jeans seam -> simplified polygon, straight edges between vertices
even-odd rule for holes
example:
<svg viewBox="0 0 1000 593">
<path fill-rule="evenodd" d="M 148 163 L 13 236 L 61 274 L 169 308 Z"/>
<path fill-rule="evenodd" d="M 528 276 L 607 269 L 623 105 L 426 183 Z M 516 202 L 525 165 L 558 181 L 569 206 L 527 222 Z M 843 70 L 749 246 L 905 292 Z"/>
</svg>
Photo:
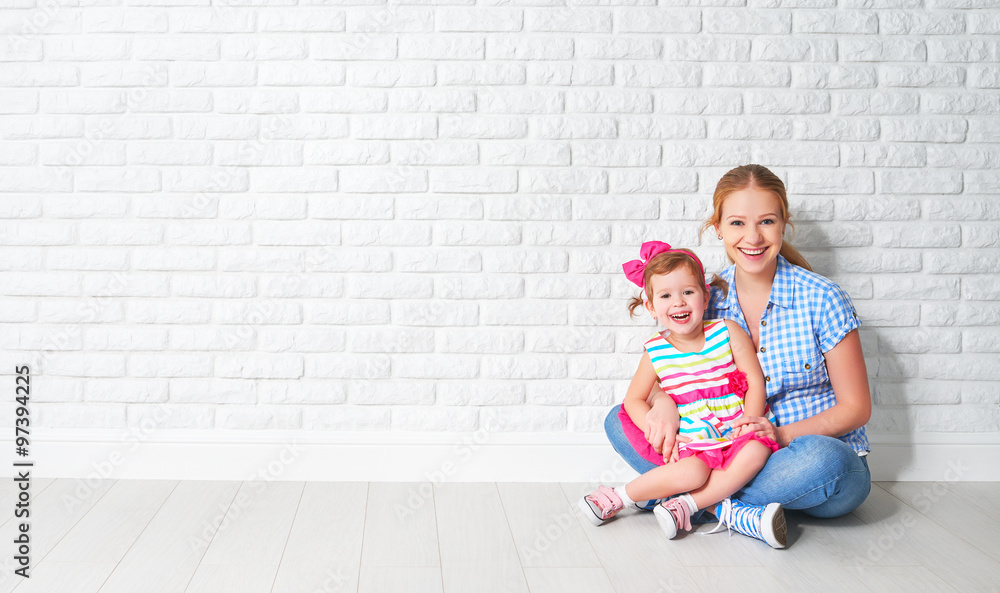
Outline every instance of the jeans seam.
<svg viewBox="0 0 1000 593">
<path fill-rule="evenodd" d="M 784 506 L 793 503 L 798 500 L 834 482 L 851 474 L 855 474 L 866 473 L 865 470 L 850 470 L 839 475 L 835 478 L 824 483 L 810 490 L 803 493 L 799 496 L 786 502 Z"/>
</svg>

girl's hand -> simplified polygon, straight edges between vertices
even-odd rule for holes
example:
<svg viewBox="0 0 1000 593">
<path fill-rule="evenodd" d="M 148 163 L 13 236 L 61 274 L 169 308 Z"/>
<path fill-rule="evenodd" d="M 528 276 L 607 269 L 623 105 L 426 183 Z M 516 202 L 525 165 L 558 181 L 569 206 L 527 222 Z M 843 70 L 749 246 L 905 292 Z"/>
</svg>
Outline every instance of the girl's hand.
<svg viewBox="0 0 1000 593">
<path fill-rule="evenodd" d="M 751 431 L 755 432 L 757 436 L 768 438 L 782 446 L 787 446 L 779 438 L 778 433 L 778 429 L 766 418 L 758 416 L 748 416 L 744 415 L 733 422 L 733 427 L 738 428 L 737 435 L 745 434 Z"/>
<path fill-rule="evenodd" d="M 678 434 L 675 437 L 674 443 L 669 454 L 669 459 L 665 453 L 664 458 L 665 463 L 675 462 L 679 460 L 679 446 L 683 443 L 688 443 L 693 440 L 689 437 Z"/>
</svg>

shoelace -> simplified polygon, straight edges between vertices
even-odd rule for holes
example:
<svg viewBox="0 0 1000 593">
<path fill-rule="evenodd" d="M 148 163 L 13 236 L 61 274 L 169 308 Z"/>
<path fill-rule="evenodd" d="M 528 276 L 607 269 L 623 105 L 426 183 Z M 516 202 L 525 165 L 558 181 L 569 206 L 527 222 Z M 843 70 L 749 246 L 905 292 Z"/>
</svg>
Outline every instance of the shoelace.
<svg viewBox="0 0 1000 593">
<path fill-rule="evenodd" d="M 727 529 L 727 531 L 730 537 L 734 526 L 735 526 L 737 531 L 749 535 L 760 538 L 759 529 L 755 528 L 752 521 L 746 523 L 742 526 L 746 531 L 741 531 L 738 522 L 741 511 L 735 508 L 731 499 L 727 498 L 721 502 L 717 510 L 719 517 L 719 522 L 713 530 L 705 533 L 706 535 L 718 532 L 724 525 Z M 741 515 L 746 515 L 753 511 L 750 509 L 744 509 Z"/>
</svg>

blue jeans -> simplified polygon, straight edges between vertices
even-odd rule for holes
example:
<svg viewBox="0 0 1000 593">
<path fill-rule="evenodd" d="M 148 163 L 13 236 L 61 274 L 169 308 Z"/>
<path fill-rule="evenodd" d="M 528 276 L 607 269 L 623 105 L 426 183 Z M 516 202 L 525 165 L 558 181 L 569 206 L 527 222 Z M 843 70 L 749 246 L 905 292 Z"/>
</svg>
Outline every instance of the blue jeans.
<svg viewBox="0 0 1000 593">
<path fill-rule="evenodd" d="M 785 509 L 794 510 L 819 518 L 832 518 L 847 514 L 860 506 L 870 492 L 871 480 L 866 458 L 860 457 L 849 445 L 838 439 L 820 435 L 804 435 L 793 440 L 789 445 L 772 454 L 763 469 L 732 497 L 757 506 L 779 501 Z M 619 406 L 615 406 L 605 420 L 605 431 L 612 445 L 622 458 L 639 473 L 644 473 L 657 466 L 638 454 L 625 437 L 618 414 Z"/>
</svg>

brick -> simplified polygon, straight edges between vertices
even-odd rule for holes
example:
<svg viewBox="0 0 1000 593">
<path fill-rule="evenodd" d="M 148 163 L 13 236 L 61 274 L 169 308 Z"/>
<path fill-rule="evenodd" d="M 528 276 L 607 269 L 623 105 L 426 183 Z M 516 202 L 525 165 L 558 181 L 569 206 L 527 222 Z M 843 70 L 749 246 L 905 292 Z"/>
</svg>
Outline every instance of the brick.
<svg viewBox="0 0 1000 593">
<path fill-rule="evenodd" d="M 882 119 L 882 132 L 884 140 L 891 142 L 923 142 L 946 143 L 956 143 L 965 141 L 968 125 L 967 121 L 963 119 L 947 118 L 931 118 L 924 117 L 915 120 L 907 119 Z"/>
<path fill-rule="evenodd" d="M 539 355 L 530 357 L 518 356 L 494 356 L 483 359 L 481 363 L 482 369 L 481 376 L 486 379 L 510 380 L 515 379 L 563 379 L 568 377 L 566 361 L 564 357 Z"/>
<path fill-rule="evenodd" d="M 30 245 L 72 245 L 75 241 L 75 232 L 74 225 L 68 222 L 19 221 L 0 221 L 0 244 L 21 246 Z"/>
<path fill-rule="evenodd" d="M 259 350 L 266 352 L 336 352 L 345 350 L 346 337 L 342 332 L 333 332 L 323 329 L 306 329 L 297 327 L 293 329 L 283 328 L 267 328 L 257 331 Z"/>
<path fill-rule="evenodd" d="M 564 432 L 567 427 L 567 411 L 560 408 L 526 406 L 524 407 L 494 408 L 486 408 L 482 410 L 483 418 L 482 422 L 489 427 L 490 431 L 532 432 L 549 431 Z"/>
<path fill-rule="evenodd" d="M 893 224 L 895 225 L 879 225 L 879 233 L 875 235 L 875 244 L 880 247 L 933 248 L 956 247 L 961 246 L 962 238 L 961 227 L 956 225 Z"/>
<path fill-rule="evenodd" d="M 566 104 L 566 97 L 562 91 L 514 91 L 498 88 L 486 88 L 480 90 L 478 96 L 478 111 L 482 113 L 496 113 L 503 114 L 518 113 L 537 114 L 558 113 L 564 111 Z"/>
<path fill-rule="evenodd" d="M 257 12 L 257 27 L 259 32 L 342 32 L 346 30 L 345 21 L 345 13 L 339 10 L 317 9 L 306 9 L 300 8 L 293 11 L 283 11 L 279 10 L 269 11 L 265 10 Z M 350 30 L 358 30 L 355 26 Z"/>
<path fill-rule="evenodd" d="M 393 60 L 397 58 L 398 54 L 397 48 L 398 42 L 394 37 L 359 34 L 342 39 L 331 36 L 314 40 L 309 49 L 310 54 L 314 59 L 323 60 L 354 61 L 364 60 L 369 61 Z"/>
<path fill-rule="evenodd" d="M 635 372 L 636 362 L 634 355 L 616 355 L 583 355 L 574 357 L 570 360 L 569 377 L 573 379 L 598 380 L 606 379 L 613 380 L 627 380 L 632 377 Z"/>
<path fill-rule="evenodd" d="M 612 30 L 612 13 L 605 9 L 576 8 L 550 9 L 527 9 L 524 14 L 524 29 L 528 31 L 551 32 L 591 33 L 601 33 L 610 34 Z"/>
<path fill-rule="evenodd" d="M 1000 67 L 994 66 L 974 66 L 969 69 L 969 86 L 976 88 L 982 88 L 993 89 L 1000 88 Z M 952 86 L 961 86 L 957 84 Z"/>
<path fill-rule="evenodd" d="M 917 94 L 898 92 L 867 92 L 863 93 L 851 93 L 835 95 L 833 109 L 834 114 L 839 115 L 897 115 L 916 114 L 919 110 L 919 98 Z"/>
<path fill-rule="evenodd" d="M 432 302 L 392 303 L 392 317 L 395 323 L 402 326 L 432 327 L 465 326 L 478 325 L 480 317 L 478 304 L 470 303 Z"/>
<path fill-rule="evenodd" d="M 750 58 L 750 40 L 738 39 L 729 39 L 722 37 L 717 37 L 706 39 L 698 37 L 669 37 L 664 41 L 663 56 L 668 62 L 681 61 L 710 62 L 747 62 Z"/>
<path fill-rule="evenodd" d="M 435 279 L 434 293 L 438 298 L 475 300 L 482 299 L 512 299 L 524 296 L 524 280 L 518 277 L 496 276 L 478 276 L 474 277 L 456 276 L 450 276 Z"/>
<path fill-rule="evenodd" d="M 189 404 L 181 405 L 157 404 L 155 405 L 129 405 L 128 410 L 128 424 L 132 427 L 140 427 L 143 432 L 161 429 L 208 429 L 214 426 L 215 407 L 211 406 L 196 406 Z"/>
<path fill-rule="evenodd" d="M 352 352 L 391 353 L 430 353 L 435 351 L 435 339 L 434 332 L 430 330 L 417 330 L 391 329 L 389 330 L 365 330 L 349 334 L 347 349 Z M 323 352 L 323 348 L 317 348 L 310 351 Z"/>
<path fill-rule="evenodd" d="M 344 296 L 344 280 L 338 276 L 293 274 L 284 276 L 278 275 L 269 276 L 260 279 L 260 296 L 265 297 L 274 297 L 278 298 L 297 297 L 328 298 L 340 298 Z M 246 296 L 256 296 L 254 293 Z"/>
<path fill-rule="evenodd" d="M 120 429 L 126 427 L 126 405 L 106 405 L 89 403 L 77 404 L 61 404 L 40 404 L 35 407 L 38 414 L 37 423 L 49 429 L 68 428 L 83 428 L 92 429 L 109 428 Z"/>
<path fill-rule="evenodd" d="M 491 142 L 482 147 L 482 160 L 485 165 L 545 166 L 568 166 L 571 161 L 571 152 L 569 143 L 534 143 L 528 144 Z M 464 153 L 479 154 L 474 150 L 465 150 Z"/>
<path fill-rule="evenodd" d="M 872 392 L 873 402 L 877 405 L 909 405 L 930 404 L 934 405 L 949 404 L 959 404 L 961 395 L 960 391 L 953 385 L 943 382 L 921 381 L 913 383 L 881 383 L 875 385 Z"/>
<path fill-rule="evenodd" d="M 435 69 L 432 65 L 424 65 L 408 64 L 404 66 L 397 64 L 360 64 L 347 66 L 347 83 L 352 87 L 398 88 L 433 86 L 438 79 Z M 449 84 L 448 80 L 443 73 L 440 80 L 444 84 Z"/>
<path fill-rule="evenodd" d="M 771 87 L 788 87 L 791 83 L 792 77 L 790 69 L 786 66 L 780 65 L 760 64 L 753 68 L 747 68 L 741 65 L 725 64 L 709 64 L 704 67 L 703 84 L 708 87 L 727 87 L 748 88 Z"/>
<path fill-rule="evenodd" d="M 987 200 L 971 198 L 967 196 L 950 199 L 946 196 L 927 202 L 926 208 L 928 220 L 1000 220 L 1000 204 L 991 198 Z"/>
<path fill-rule="evenodd" d="M 337 405 L 335 406 L 320 406 L 305 408 L 302 412 L 302 427 L 307 430 L 328 431 L 362 430 L 377 431 L 384 431 L 390 429 L 390 408 L 369 408 Z"/>
<path fill-rule="evenodd" d="M 973 146 L 960 146 L 944 148 L 931 145 L 928 149 L 928 166 L 933 167 L 938 167 L 960 169 L 996 169 L 1000 160 L 1000 153 L 988 146 L 979 147 Z"/>
<path fill-rule="evenodd" d="M 487 9 L 481 8 L 469 8 L 449 7 L 436 10 L 433 14 L 437 30 L 445 32 L 516 32 L 521 31 L 524 24 L 524 15 L 522 10 L 491 7 Z"/>
<path fill-rule="evenodd" d="M 756 145 L 752 153 L 751 160 L 755 162 L 765 162 L 772 166 L 838 166 L 840 162 L 839 147 L 835 145 L 817 144 L 803 145 L 797 142 L 789 143 L 779 143 L 769 142 Z"/>
<path fill-rule="evenodd" d="M 874 180 L 872 174 L 864 171 L 852 172 L 840 171 L 836 173 L 819 170 L 801 170 L 788 175 L 787 188 L 790 193 L 805 194 L 874 194 Z"/>
<path fill-rule="evenodd" d="M 983 62 L 1000 62 L 1000 42 L 994 39 L 986 38 L 964 38 L 957 36 L 953 38 L 932 38 L 927 40 L 927 61 L 934 63 L 949 62 L 973 64 Z"/>
<path fill-rule="evenodd" d="M 650 146 L 644 143 L 634 144 L 618 142 L 612 143 L 595 143 L 580 144 L 573 151 L 573 161 L 575 165 L 606 167 L 658 167 L 661 163 L 661 149 L 657 146 Z"/>
<path fill-rule="evenodd" d="M 942 114 L 953 114 L 986 115 L 1000 113 L 1000 97 L 981 94 L 962 94 L 950 92 L 935 92 L 926 92 L 922 98 L 924 109 L 927 113 Z"/>
<path fill-rule="evenodd" d="M 37 320 L 37 307 L 36 303 L 37 299 L 15 299 L 5 298 L 0 301 L 0 322 L 11 323 L 32 322 Z"/>
<path fill-rule="evenodd" d="M 299 356 L 255 354 L 251 355 L 246 354 L 234 355 L 222 354 L 215 357 L 215 376 L 226 378 L 259 379 L 297 379 L 303 376 L 303 358 Z M 336 354 L 331 357 L 336 360 Z"/>
<path fill-rule="evenodd" d="M 964 403 L 977 403 L 1000 404 L 1000 390 L 997 389 L 995 382 L 976 382 L 964 381 L 961 387 L 961 401 Z"/>
<path fill-rule="evenodd" d="M 873 233 L 870 225 L 866 223 L 824 222 L 819 224 L 805 223 L 796 225 L 793 233 L 787 233 L 789 240 L 794 239 L 795 243 L 800 248 L 807 246 L 811 248 L 836 247 L 861 247 L 873 245 Z"/>
<path fill-rule="evenodd" d="M 665 10 L 661 8 L 629 8 L 615 10 L 615 19 L 616 31 L 622 33 L 660 33 L 664 34 L 697 33 L 701 31 L 702 25 L 702 16 L 700 11 L 692 10 Z"/>
<path fill-rule="evenodd" d="M 589 64 L 555 63 L 538 62 L 528 64 L 526 70 L 526 80 L 529 85 L 552 86 L 588 86 L 607 87 L 614 86 L 615 82 L 614 66 L 610 64 L 593 63 Z"/>
<path fill-rule="evenodd" d="M 982 303 L 976 302 L 945 302 L 941 303 L 921 303 L 921 325 L 925 327 L 985 327 L 994 326 L 1000 323 L 1000 304 L 991 302 Z M 991 279 L 991 283 L 995 284 L 995 279 Z"/>
<path fill-rule="evenodd" d="M 559 194 L 573 193 L 578 194 L 602 194 L 608 192 L 608 177 L 606 171 L 596 170 L 584 170 L 578 169 L 565 172 L 554 170 L 535 170 L 529 169 L 520 171 L 521 189 L 528 193 Z"/>
<path fill-rule="evenodd" d="M 616 78 L 620 79 L 624 87 L 652 88 L 687 88 L 701 86 L 702 70 L 701 66 L 694 64 L 672 64 L 626 63 L 616 65 Z"/>
<path fill-rule="evenodd" d="M 407 168 L 382 168 L 361 167 L 357 168 L 342 169 L 340 173 L 340 186 L 344 192 L 351 193 L 422 193 L 428 191 L 429 183 L 426 171 Z"/>
<path fill-rule="evenodd" d="M 962 351 L 976 353 L 995 353 L 1000 352 L 1000 330 L 993 328 L 987 328 L 978 328 L 963 330 L 961 334 L 961 339 Z"/>
<path fill-rule="evenodd" d="M 707 125 L 707 138 L 730 140 L 786 140 L 792 137 L 792 122 L 784 118 L 777 119 L 773 118 L 744 117 L 738 118 L 711 118 Z"/>
<path fill-rule="evenodd" d="M 381 142 L 337 142 L 337 143 L 314 145 L 310 144 L 304 147 L 303 159 L 305 164 L 310 165 L 381 165 L 388 164 L 390 157 L 388 144 Z"/>
<path fill-rule="evenodd" d="M 202 166 L 211 164 L 213 160 L 213 146 L 209 144 L 199 144 L 192 142 L 174 143 L 168 142 L 146 143 L 134 141 L 129 143 L 127 147 L 127 157 L 130 165 L 163 165 Z M 218 158 L 222 159 L 224 155 L 220 154 Z"/>
<path fill-rule="evenodd" d="M 880 173 L 880 185 L 882 193 L 893 194 L 957 194 L 962 192 L 963 185 L 961 173 L 942 172 L 923 169 L 919 171 L 884 171 Z M 931 159 L 931 166 L 941 166 L 933 164 Z"/>
<path fill-rule="evenodd" d="M 1000 247 L 1000 226 L 993 224 L 964 224 L 961 228 L 962 242 L 963 246 L 968 247 Z"/>
<path fill-rule="evenodd" d="M 894 87 L 911 87 L 916 88 L 939 87 L 951 88 L 964 86 L 966 78 L 966 72 L 964 68 L 956 66 L 924 65 L 881 65 L 879 69 L 879 80 L 883 86 Z M 974 82 L 978 80 L 975 69 L 969 77 L 972 82 L 972 86 L 979 86 Z"/>
<path fill-rule="evenodd" d="M 955 380 L 986 380 L 995 381 L 1000 379 L 1000 365 L 995 365 L 995 355 L 988 354 L 964 353 L 960 355 L 950 355 L 944 354 L 924 356 L 920 362 L 920 377 L 928 379 Z"/>
<path fill-rule="evenodd" d="M 681 194 L 694 192 L 697 188 L 697 175 L 692 171 L 665 169 L 653 171 L 613 171 L 610 180 L 610 193 L 641 194 L 649 193 L 658 194 Z"/>
<path fill-rule="evenodd" d="M 89 174 L 83 171 L 73 173 L 67 170 L 11 167 L 0 169 L 0 193 L 7 192 L 28 192 L 35 193 L 68 192 L 73 190 L 75 180 L 79 190 L 88 191 L 92 186 L 92 180 L 96 174 Z"/>
<path fill-rule="evenodd" d="M 396 269 L 403 272 L 478 272 L 483 271 L 482 256 L 478 253 L 443 251 L 439 249 L 429 250 L 411 250 L 395 255 Z"/>
<path fill-rule="evenodd" d="M 82 301 L 78 299 L 58 299 L 50 297 L 40 302 L 38 306 L 37 321 L 41 323 L 114 323 L 123 321 L 125 317 L 123 305 L 119 302 L 108 302 L 104 299 L 88 298 Z M 29 309 L 26 315 L 19 314 L 12 320 L 16 322 L 29 321 L 32 314 Z"/>
<path fill-rule="evenodd" d="M 566 92 L 565 108 L 568 113 L 653 113 L 653 101 L 651 93 L 633 91 L 602 90 L 586 91 L 578 90 Z"/>
<path fill-rule="evenodd" d="M 658 59 L 662 56 L 670 57 L 669 53 L 664 54 L 664 42 L 654 39 L 628 38 L 607 39 L 597 38 L 593 39 L 581 38 L 575 45 L 575 57 L 590 60 L 653 60 Z"/>
<path fill-rule="evenodd" d="M 618 137 L 618 127 L 615 119 L 606 117 L 578 115 L 570 115 L 568 116 L 558 116 L 544 117 L 537 119 L 537 134 L 544 139 L 591 139 L 614 138 Z"/>
<path fill-rule="evenodd" d="M 413 405 L 418 404 L 429 405 L 434 403 L 436 389 L 434 383 L 407 381 L 403 382 L 389 381 L 381 381 L 377 383 L 354 383 L 349 386 L 348 393 L 348 400 L 351 404 L 362 405 L 379 405 L 394 404 Z"/>
<path fill-rule="evenodd" d="M 515 354 L 524 351 L 524 336 L 520 329 L 512 330 L 493 328 L 457 329 L 449 328 L 449 329 L 437 332 L 437 351 L 447 353 L 478 354 Z"/>
<path fill-rule="evenodd" d="M 9 119 L 5 122 L 4 138 L 9 141 L 14 140 L 71 138 L 81 138 L 84 134 L 84 126 L 82 121 L 78 118 L 68 116 L 64 117 L 55 116 L 43 119 L 28 117 Z M 15 113 L 21 113 L 20 109 L 15 106 L 9 110 Z"/>
<path fill-rule="evenodd" d="M 136 377 L 204 377 L 212 374 L 213 363 L 211 359 L 201 354 L 158 353 L 154 354 L 132 353 L 128 360 L 128 375 Z"/>
<path fill-rule="evenodd" d="M 132 267 L 137 270 L 166 271 L 178 270 L 195 271 L 205 271 L 214 269 L 216 264 L 215 250 L 183 247 L 173 248 L 133 248 L 132 257 Z"/>
<path fill-rule="evenodd" d="M 251 351 L 257 348 L 257 334 L 253 329 L 247 326 L 231 326 L 227 327 L 220 327 L 209 330 L 205 329 L 181 327 L 173 328 L 170 333 L 170 349 L 176 351 L 197 351 L 230 352 Z"/>
<path fill-rule="evenodd" d="M 7 271 L 16 271 L 29 272 L 44 269 L 44 250 L 40 247 L 7 247 L 4 251 L 5 255 L 5 259 L 0 262 L 0 270 Z"/>
<path fill-rule="evenodd" d="M 239 9 L 214 7 L 210 9 L 189 8 L 182 11 L 172 11 L 168 14 L 170 22 L 170 30 L 180 33 L 253 33 L 255 25 L 255 14 Z"/>
<path fill-rule="evenodd" d="M 724 143 L 713 143 L 709 144 L 698 142 L 700 143 L 671 143 L 664 146 L 663 159 L 664 165 L 668 167 L 722 166 L 731 166 L 731 162 L 749 162 L 751 148 L 748 144 Z"/>
<path fill-rule="evenodd" d="M 593 382 L 570 382 L 566 384 L 548 385 L 543 386 L 529 383 L 526 388 L 526 402 L 535 405 L 568 406 L 595 405 L 609 407 L 616 401 L 610 385 L 597 384 Z"/>
<path fill-rule="evenodd" d="M 129 9 L 95 7 L 82 14 L 82 31 L 89 33 L 167 33 L 169 24 L 167 12 L 159 10 Z"/>
<path fill-rule="evenodd" d="M 259 406 L 224 406 L 216 409 L 215 428 L 246 430 L 293 430 L 301 427 L 301 411 L 296 409 L 276 408 L 263 408 Z"/>
<path fill-rule="evenodd" d="M 840 60 L 848 62 L 923 62 L 928 61 L 928 45 L 924 41 L 905 39 L 880 39 L 849 38 L 839 41 L 839 48 Z"/>
<path fill-rule="evenodd" d="M 111 249 L 77 249 L 70 250 L 49 251 L 47 269 L 54 270 L 123 271 L 129 269 L 129 253 Z"/>
<path fill-rule="evenodd" d="M 428 224 L 412 222 L 384 223 L 370 223 L 356 222 L 344 228 L 343 242 L 345 245 L 366 247 L 375 246 L 427 246 L 431 244 L 432 236 L 432 227 Z"/>
<path fill-rule="evenodd" d="M 877 145 L 863 144 L 843 146 L 841 150 L 842 165 L 850 167 L 858 166 L 871 167 L 904 167 L 917 168 L 927 166 L 927 151 L 925 146 L 900 144 L 896 145 L 881 144 Z"/>
<path fill-rule="evenodd" d="M 452 382 L 443 384 L 438 387 L 438 404 L 446 406 L 508 406 L 525 404 L 525 386 L 518 384 L 512 384 L 505 382 L 492 383 L 488 382 L 476 382 L 471 384 L 464 382 Z"/>
<path fill-rule="evenodd" d="M 939 251 L 929 252 L 926 257 L 927 263 L 926 267 L 929 273 L 942 274 L 1000 274 L 1000 249 L 964 249 L 962 250 Z"/>
<path fill-rule="evenodd" d="M 477 37 L 401 37 L 399 41 L 399 59 L 428 60 L 479 60 L 486 59 L 485 39 Z"/>
<path fill-rule="evenodd" d="M 545 353 L 610 353 L 615 351 L 615 338 L 614 333 L 603 329 L 585 328 L 573 328 L 566 331 L 555 334 L 545 331 L 532 331 L 527 333 L 527 351 Z"/>
<path fill-rule="evenodd" d="M 436 406 L 424 408 L 394 408 L 392 412 L 391 425 L 392 430 L 435 431 L 475 431 L 478 425 L 478 410 L 460 407 L 450 407 Z"/>
<path fill-rule="evenodd" d="M 704 30 L 709 33 L 782 35 L 790 33 L 792 29 L 792 16 L 791 12 L 745 9 L 747 10 L 703 10 Z"/>
<path fill-rule="evenodd" d="M 496 37 L 486 39 L 485 60 L 528 60 L 532 61 L 545 60 L 564 60 L 571 59 L 574 55 L 574 43 L 573 39 L 548 38 L 544 39 L 536 38 L 518 38 Z"/>
<path fill-rule="evenodd" d="M 432 171 L 430 175 L 430 191 L 441 193 L 485 194 L 500 193 L 515 193 L 518 189 L 518 172 L 514 170 L 500 169 L 488 169 L 480 168 L 473 171 L 460 169 L 438 170 Z"/>
<path fill-rule="evenodd" d="M 877 302 L 859 301 L 854 303 L 859 317 L 866 326 L 875 328 L 894 327 L 914 328 L 921 324 L 921 316 L 920 305 L 907 302 Z M 909 299 L 909 294 L 903 296 Z"/>
<path fill-rule="evenodd" d="M 114 379 L 106 378 L 100 381 L 93 381 L 82 384 L 78 381 L 73 382 L 82 394 L 82 398 L 87 402 L 104 403 L 162 403 L 168 400 L 168 381 L 152 379 Z M 50 389 L 41 389 L 42 393 L 47 393 Z"/>
<path fill-rule="evenodd" d="M 84 342 L 81 330 L 78 326 L 68 325 L 66 326 L 50 326 L 42 328 L 34 327 L 16 327 L 5 328 L 4 334 L 0 339 L 0 346 L 6 350 L 38 350 L 55 352 L 78 351 L 83 348 Z"/>
<path fill-rule="evenodd" d="M 793 66 L 792 72 L 793 78 L 792 86 L 796 88 L 821 89 L 841 89 L 874 88 L 879 85 L 875 66 L 846 66 L 819 64 L 817 65 L 802 65 Z"/>
<path fill-rule="evenodd" d="M 473 379 L 480 376 L 479 372 L 478 357 L 466 357 L 451 355 L 393 355 L 393 376 L 398 378 L 421 379 Z"/>
<path fill-rule="evenodd" d="M 396 216 L 399 220 L 477 220 L 483 218 L 483 208 L 481 200 L 478 196 L 464 196 L 460 197 L 444 196 L 435 196 L 431 198 L 412 195 L 407 195 L 397 198 L 394 205 Z"/>
<path fill-rule="evenodd" d="M 565 251 L 547 250 L 541 251 L 508 249 L 501 252 L 484 252 L 484 260 L 483 269 L 488 272 L 501 273 L 523 273 L 527 274 L 536 273 L 542 274 L 561 273 L 568 271 L 569 255 Z"/>
<path fill-rule="evenodd" d="M 528 130 L 527 118 L 521 117 L 507 117 L 463 115 L 465 116 L 441 116 L 440 121 L 440 138 L 473 138 L 506 139 L 523 138 L 527 136 Z"/>
<path fill-rule="evenodd" d="M 872 35 L 880 32 L 879 27 L 880 22 L 876 13 L 857 11 L 831 10 L 817 10 L 815 11 L 801 11 L 795 14 L 794 29 L 795 33 L 818 34 Z"/>
<path fill-rule="evenodd" d="M 286 36 L 272 37 L 257 35 L 253 37 L 223 36 L 222 59 L 234 61 L 258 61 L 303 59 L 311 53 L 305 39 L 297 39 Z M 326 37 L 318 38 L 313 48 L 313 57 L 320 59 L 349 59 L 341 57 L 344 53 L 360 56 L 359 50 L 360 42 L 352 44 L 348 41 L 332 40 Z M 370 59 L 386 59 L 377 57 L 379 52 L 395 54 L 395 44 L 384 43 L 380 45 L 374 41 Z"/>
<path fill-rule="evenodd" d="M 523 325 L 540 326 L 565 325 L 568 320 L 565 303 L 525 300 L 510 303 L 484 303 L 481 308 L 480 322 L 487 326 L 519 326 Z"/>
<path fill-rule="evenodd" d="M 519 225 L 504 223 L 471 223 L 455 222 L 453 223 L 437 223 L 434 228 L 435 244 L 450 246 L 464 246 L 491 245 L 506 246 L 521 244 L 521 230 Z"/>
<path fill-rule="evenodd" d="M 491 199 L 487 205 L 486 218 L 492 220 L 524 220 L 535 221 L 568 220 L 572 219 L 572 199 L 568 197 L 545 195 L 517 195 L 513 197 L 499 197 Z"/>
<path fill-rule="evenodd" d="M 837 39 L 826 39 L 811 36 L 806 38 L 782 36 L 775 37 L 759 36 L 753 36 L 750 59 L 754 61 L 793 62 L 837 62 Z"/>
<path fill-rule="evenodd" d="M 7 89 L 5 92 L 5 101 L 0 106 L 0 114 L 32 114 L 38 111 L 39 93 L 35 91 L 29 91 L 11 90 Z M 4 137 L 10 139 L 11 137 L 8 132 Z"/>
<path fill-rule="evenodd" d="M 126 144 L 107 141 L 96 143 L 84 140 L 70 143 L 58 142 L 45 143 L 42 148 L 39 156 L 33 148 L 22 147 L 17 154 L 5 159 L 0 155 L 5 164 L 14 165 L 32 165 L 37 161 L 43 165 L 76 166 L 121 166 L 126 164 Z"/>
<path fill-rule="evenodd" d="M 804 91 L 789 91 L 772 93 L 756 92 L 748 92 L 746 98 L 746 111 L 752 114 L 787 115 L 810 114 L 822 114 L 830 112 L 830 97 L 828 93 Z"/>
</svg>

